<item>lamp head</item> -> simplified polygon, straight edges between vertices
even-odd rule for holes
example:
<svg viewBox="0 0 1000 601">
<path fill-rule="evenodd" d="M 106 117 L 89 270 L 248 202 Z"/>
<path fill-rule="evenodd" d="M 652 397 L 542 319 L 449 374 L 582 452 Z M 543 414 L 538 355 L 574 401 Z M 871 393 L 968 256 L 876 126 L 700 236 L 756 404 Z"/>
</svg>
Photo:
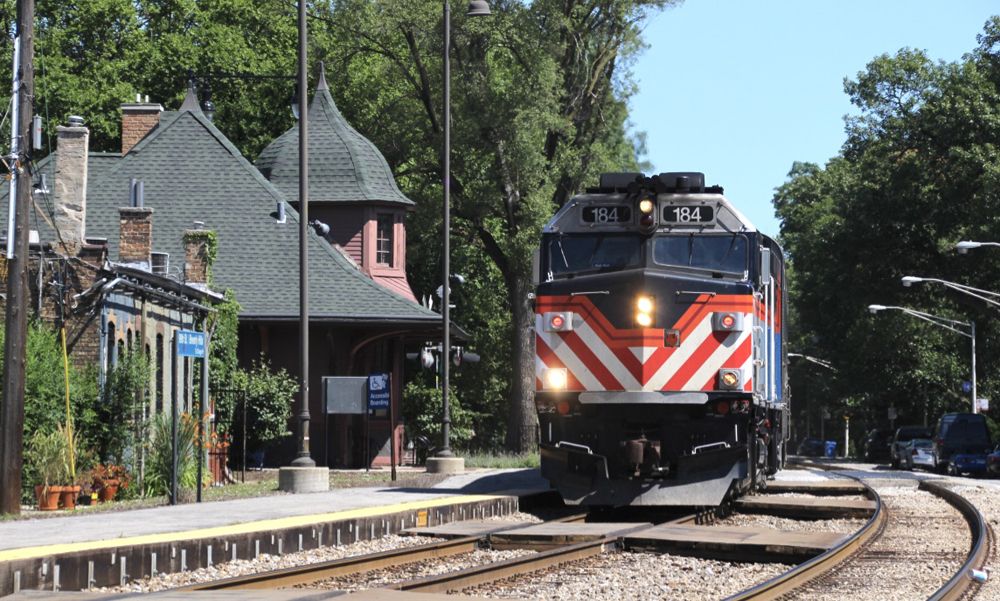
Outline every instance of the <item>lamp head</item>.
<svg viewBox="0 0 1000 601">
<path fill-rule="evenodd" d="M 300 116 L 300 103 L 299 90 L 298 83 L 294 83 L 294 89 L 293 94 L 290 101 L 290 105 L 293 116 L 297 121 Z"/>
<path fill-rule="evenodd" d="M 981 243 L 972 241 L 959 241 L 955 246 L 959 254 L 967 254 L 969 249 L 973 249 L 981 247 L 982 245 Z"/>
<path fill-rule="evenodd" d="M 488 3 L 486 0 L 471 0 L 468 7 L 466 14 L 467 17 L 472 17 L 489 16 L 492 14 Z"/>
<path fill-rule="evenodd" d="M 904 287 L 910 287 L 914 283 L 919 283 L 923 281 L 923 278 L 912 276 L 903 276 L 902 281 Z"/>
<path fill-rule="evenodd" d="M 882 305 L 873 304 L 868 306 L 868 308 L 871 313 L 874 314 L 881 310 L 885 310 L 887 308 L 886 307 Z"/>
</svg>

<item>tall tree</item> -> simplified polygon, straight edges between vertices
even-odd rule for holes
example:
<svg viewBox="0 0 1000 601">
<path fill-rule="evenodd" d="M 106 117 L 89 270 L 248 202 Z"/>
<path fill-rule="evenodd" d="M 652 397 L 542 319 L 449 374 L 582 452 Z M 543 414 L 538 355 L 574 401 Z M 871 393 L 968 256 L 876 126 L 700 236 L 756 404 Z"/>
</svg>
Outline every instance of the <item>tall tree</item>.
<svg viewBox="0 0 1000 601">
<path fill-rule="evenodd" d="M 934 283 L 904 288 L 900 278 L 910 275 L 956 282 L 994 290 L 1000 274 L 1000 256 L 983 251 L 963 258 L 954 251 L 954 243 L 964 239 L 1000 241 L 1000 227 L 992 217 L 1000 208 L 1000 154 L 995 143 L 1000 134 L 1000 20 L 995 16 L 987 23 L 978 48 L 956 63 L 933 62 L 924 52 L 908 49 L 875 58 L 855 79 L 845 81 L 845 90 L 861 114 L 847 120 L 847 139 L 840 154 L 824 167 L 797 163 L 773 200 L 782 224 L 782 238 L 794 264 L 795 314 L 803 333 L 802 344 L 812 345 L 840 368 L 829 391 L 831 402 L 874 423 L 887 421 L 886 408 L 896 406 L 901 419 L 919 424 L 927 414 L 932 421 L 942 410 L 971 410 L 970 397 L 960 391 L 961 381 L 970 379 L 970 340 L 897 312 L 870 316 L 866 307 L 871 304 L 907 307 L 977 324 L 980 398 L 994 396 L 999 382 L 992 372 L 982 369 L 1000 354 L 993 310 Z"/>
<path fill-rule="evenodd" d="M 627 133 L 627 100 L 635 90 L 628 68 L 642 46 L 641 26 L 649 15 L 674 2 L 667 0 L 539 0 L 529 4 L 505 0 L 492 3 L 492 18 L 468 20 L 459 14 L 453 19 L 452 94 L 453 135 L 452 191 L 454 224 L 452 234 L 462 241 L 459 265 L 492 279 L 501 289 L 490 288 L 510 317 L 507 325 L 509 377 L 506 446 L 510 451 L 528 451 L 536 444 L 533 308 L 531 296 L 530 257 L 545 221 L 586 182 L 594 182 L 601 171 L 635 169 L 637 162 L 635 142 Z M 371 0 L 340 0 L 313 14 L 327 24 L 328 40 L 317 40 L 319 54 L 331 62 L 332 90 L 350 121 L 374 140 L 395 166 L 406 191 L 421 207 L 410 228 L 420 232 L 440 228 L 442 104 L 442 10 L 439 2 L 412 0 L 388 3 Z M 417 236 L 410 252 L 418 264 L 412 274 L 419 288 L 432 291 L 438 284 L 439 239 Z M 484 316 L 468 316 L 464 319 L 482 322 Z"/>
</svg>

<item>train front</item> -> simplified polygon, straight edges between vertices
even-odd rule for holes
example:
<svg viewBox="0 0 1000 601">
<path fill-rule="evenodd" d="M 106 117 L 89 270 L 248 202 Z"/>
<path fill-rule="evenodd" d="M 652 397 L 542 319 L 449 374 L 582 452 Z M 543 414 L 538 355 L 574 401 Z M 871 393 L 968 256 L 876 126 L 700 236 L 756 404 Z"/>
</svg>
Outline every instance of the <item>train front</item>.
<svg viewBox="0 0 1000 601">
<path fill-rule="evenodd" d="M 570 200 L 546 226 L 536 262 L 536 403 L 540 422 L 542 472 L 569 504 L 714 506 L 731 496 L 761 487 L 782 462 L 787 413 L 783 401 L 783 346 L 781 338 L 782 262 L 777 244 L 761 234 L 723 197 L 721 188 L 706 187 L 701 173 L 672 173 L 646 178 L 638 174 L 604 174 L 600 186 Z"/>
</svg>

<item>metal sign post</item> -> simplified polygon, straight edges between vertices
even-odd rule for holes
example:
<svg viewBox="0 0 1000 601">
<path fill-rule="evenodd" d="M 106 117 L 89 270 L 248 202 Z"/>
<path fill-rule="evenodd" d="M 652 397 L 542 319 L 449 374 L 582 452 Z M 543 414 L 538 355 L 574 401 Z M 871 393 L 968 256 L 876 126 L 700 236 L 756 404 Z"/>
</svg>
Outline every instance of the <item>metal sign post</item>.
<svg viewBox="0 0 1000 601">
<path fill-rule="evenodd" d="M 178 442 L 177 411 L 178 407 L 177 390 L 177 369 L 179 357 L 192 358 L 201 358 L 203 362 L 207 363 L 206 350 L 206 338 L 204 332 L 179 330 L 175 333 L 174 342 L 174 371 L 172 375 L 173 389 L 173 470 L 171 496 L 171 504 L 177 504 L 177 486 Z M 198 438 L 197 444 L 198 464 L 197 499 L 200 503 L 200 495 L 203 459 L 202 455 L 201 430 L 201 411 L 199 411 Z"/>
</svg>

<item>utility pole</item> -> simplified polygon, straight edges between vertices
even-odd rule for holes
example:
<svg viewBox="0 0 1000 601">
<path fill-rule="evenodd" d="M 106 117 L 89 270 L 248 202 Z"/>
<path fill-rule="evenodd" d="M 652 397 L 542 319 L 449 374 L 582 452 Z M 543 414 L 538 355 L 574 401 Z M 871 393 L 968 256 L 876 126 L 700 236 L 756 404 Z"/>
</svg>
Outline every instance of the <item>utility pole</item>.
<svg viewBox="0 0 1000 601">
<path fill-rule="evenodd" d="M 16 194 L 11 194 L 8 201 L 16 203 L 16 224 L 13 232 L 8 231 L 8 237 L 13 236 L 13 245 L 8 244 L 4 361 L 3 403 L 0 407 L 0 513 L 20 514 L 21 475 L 23 460 L 23 443 L 28 293 L 27 269 L 28 265 L 28 215 L 30 203 L 30 175 L 25 157 L 31 128 L 34 87 L 33 72 L 34 0 L 18 0 L 15 45 L 15 54 L 19 59 L 14 67 L 15 94 L 18 111 L 12 138 L 15 144 L 8 159 L 12 175 L 17 177 Z"/>
</svg>

